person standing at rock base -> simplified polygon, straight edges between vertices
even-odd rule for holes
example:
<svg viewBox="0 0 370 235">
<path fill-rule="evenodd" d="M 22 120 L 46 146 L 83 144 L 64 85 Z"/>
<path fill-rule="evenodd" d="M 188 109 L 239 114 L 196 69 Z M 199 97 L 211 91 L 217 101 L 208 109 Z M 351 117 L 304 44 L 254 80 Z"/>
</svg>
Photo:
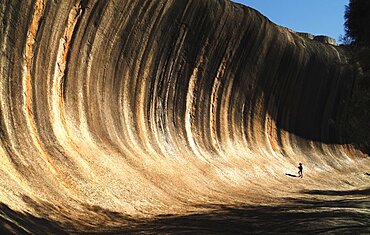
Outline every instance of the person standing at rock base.
<svg viewBox="0 0 370 235">
<path fill-rule="evenodd" d="M 302 163 L 299 163 L 298 169 L 299 169 L 298 173 L 298 177 L 303 178 L 303 168 Z"/>
</svg>

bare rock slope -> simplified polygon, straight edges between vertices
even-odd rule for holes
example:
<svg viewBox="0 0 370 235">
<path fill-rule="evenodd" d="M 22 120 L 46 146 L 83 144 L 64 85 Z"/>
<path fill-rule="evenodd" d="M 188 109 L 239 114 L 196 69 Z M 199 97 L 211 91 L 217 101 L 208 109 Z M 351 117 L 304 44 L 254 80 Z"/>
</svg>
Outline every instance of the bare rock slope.
<svg viewBox="0 0 370 235">
<path fill-rule="evenodd" d="M 304 190 L 337 189 L 345 190 L 364 189 L 369 183 L 369 177 L 362 172 L 370 172 L 370 160 L 347 143 L 343 130 L 346 115 L 344 102 L 350 97 L 354 79 L 354 72 L 341 48 L 307 39 L 274 24 L 255 10 L 223 0 L 188 0 L 53 1 L 43 0 L 16 1 L 4 0 L 0 6 L 0 194 L 2 226 L 10 230 L 28 232 L 42 231 L 42 225 L 53 231 L 67 231 L 72 228 L 91 231 L 128 225 L 136 218 L 151 217 L 163 214 L 184 214 L 194 211 L 204 211 L 211 205 L 269 204 L 283 201 L 283 197 L 297 195 Z M 284 174 L 296 174 L 298 161 L 304 164 L 304 179 L 297 179 Z M 53 226 L 46 221 L 57 221 Z"/>
</svg>

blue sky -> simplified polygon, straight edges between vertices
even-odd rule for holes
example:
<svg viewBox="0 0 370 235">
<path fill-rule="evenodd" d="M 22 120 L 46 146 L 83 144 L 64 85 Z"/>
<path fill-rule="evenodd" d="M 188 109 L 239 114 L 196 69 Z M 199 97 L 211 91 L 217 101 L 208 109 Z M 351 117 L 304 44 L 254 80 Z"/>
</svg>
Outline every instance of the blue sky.
<svg viewBox="0 0 370 235">
<path fill-rule="evenodd" d="M 339 35 L 344 35 L 344 17 L 345 5 L 348 5 L 349 0 L 231 0 L 253 8 L 254 8 L 270 19 L 273 23 L 287 27 L 299 32 L 307 32 L 316 35 L 327 35 L 337 40 L 338 42 Z"/>
</svg>

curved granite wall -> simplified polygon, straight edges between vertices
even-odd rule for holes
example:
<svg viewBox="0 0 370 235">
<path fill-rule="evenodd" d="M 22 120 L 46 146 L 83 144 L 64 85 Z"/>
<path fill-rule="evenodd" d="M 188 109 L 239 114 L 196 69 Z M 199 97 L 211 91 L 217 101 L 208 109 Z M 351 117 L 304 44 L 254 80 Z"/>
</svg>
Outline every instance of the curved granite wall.
<svg viewBox="0 0 370 235">
<path fill-rule="evenodd" d="M 0 89 L 1 125 L 0 140 L 0 192 L 2 205 L 29 215 L 65 222 L 66 228 L 71 223 L 82 226 L 123 224 L 122 216 L 118 222 L 105 211 L 112 211 L 131 216 L 148 216 L 166 213 L 181 213 L 191 210 L 202 204 L 265 201 L 260 195 L 268 196 L 291 188 L 283 173 L 294 171 L 299 160 L 311 171 L 306 180 L 313 186 L 334 184 L 333 180 L 322 177 L 325 172 L 330 172 L 340 179 L 342 174 L 367 165 L 361 161 L 368 161 L 348 145 L 342 132 L 345 115 L 345 102 L 351 94 L 354 75 L 341 48 L 308 40 L 274 24 L 254 10 L 223 0 L 204 0 L 182 1 L 177 0 L 65 1 L 7 1 L 1 2 L 0 14 L 1 24 Z"/>
</svg>

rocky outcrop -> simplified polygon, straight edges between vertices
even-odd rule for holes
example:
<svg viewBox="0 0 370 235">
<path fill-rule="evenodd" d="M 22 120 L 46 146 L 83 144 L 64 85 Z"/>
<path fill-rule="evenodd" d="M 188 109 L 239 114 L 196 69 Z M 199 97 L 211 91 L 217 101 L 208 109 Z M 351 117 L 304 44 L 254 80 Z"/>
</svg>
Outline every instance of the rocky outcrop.
<svg viewBox="0 0 370 235">
<path fill-rule="evenodd" d="M 313 40 L 328 44 L 335 45 L 335 46 L 337 45 L 336 40 L 328 36 L 322 35 L 317 35 L 319 36 L 314 36 Z"/>
<path fill-rule="evenodd" d="M 364 182 L 349 173 L 366 168 L 368 161 L 347 143 L 341 127 L 345 114 L 344 103 L 350 96 L 354 78 L 353 71 L 341 49 L 323 44 L 311 42 L 272 23 L 253 9 L 222 0 L 169 1 L 165 0 L 59 1 L 1 1 L 0 14 L 0 46 L 0 116 L 0 189 L 3 223 L 27 231 L 42 230 L 43 220 L 57 220 L 61 231 L 71 228 L 104 232 L 104 227 L 123 227 L 138 216 L 153 216 L 165 213 L 179 214 L 204 208 L 213 203 L 224 204 L 273 201 L 280 196 L 294 193 L 307 186 L 299 185 L 293 190 L 290 179 L 284 178 L 284 173 L 290 170 L 294 171 L 299 161 L 312 172 L 307 176 L 312 188 L 357 182 L 356 186 Z M 30 224 L 26 221 L 37 221 L 39 227 Z M 327 174 L 336 177 L 335 181 L 326 178 Z"/>
<path fill-rule="evenodd" d="M 297 32 L 289 28 L 285 27 L 282 27 L 292 33 L 294 33 L 304 38 L 305 38 L 316 41 L 323 43 L 328 44 L 335 46 L 338 46 L 335 39 L 325 35 L 315 35 L 305 32 Z M 281 27 L 280 25 L 279 27 Z"/>
<path fill-rule="evenodd" d="M 309 33 L 301 32 L 296 32 L 297 34 L 303 37 L 313 40 L 315 36 L 315 35 Z"/>
</svg>

